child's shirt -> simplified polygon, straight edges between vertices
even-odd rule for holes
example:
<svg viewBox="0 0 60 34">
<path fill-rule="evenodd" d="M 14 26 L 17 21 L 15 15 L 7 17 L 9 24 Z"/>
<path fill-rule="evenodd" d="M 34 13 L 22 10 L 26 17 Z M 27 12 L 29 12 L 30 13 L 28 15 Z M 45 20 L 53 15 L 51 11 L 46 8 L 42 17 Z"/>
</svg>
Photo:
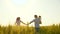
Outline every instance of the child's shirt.
<svg viewBox="0 0 60 34">
<path fill-rule="evenodd" d="M 37 18 L 40 20 L 39 24 L 42 24 L 41 19 L 42 18 Z"/>
</svg>

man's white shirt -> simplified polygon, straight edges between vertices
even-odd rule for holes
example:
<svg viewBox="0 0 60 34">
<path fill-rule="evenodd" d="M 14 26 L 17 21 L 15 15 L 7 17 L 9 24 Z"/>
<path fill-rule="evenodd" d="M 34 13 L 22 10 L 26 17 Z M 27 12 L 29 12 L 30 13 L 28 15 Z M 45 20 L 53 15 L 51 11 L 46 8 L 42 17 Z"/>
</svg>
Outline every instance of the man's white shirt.
<svg viewBox="0 0 60 34">
<path fill-rule="evenodd" d="M 33 23 L 35 23 L 35 27 L 38 28 L 39 28 L 40 18 L 36 18 L 34 19 L 29 23 L 35 22 Z"/>
</svg>

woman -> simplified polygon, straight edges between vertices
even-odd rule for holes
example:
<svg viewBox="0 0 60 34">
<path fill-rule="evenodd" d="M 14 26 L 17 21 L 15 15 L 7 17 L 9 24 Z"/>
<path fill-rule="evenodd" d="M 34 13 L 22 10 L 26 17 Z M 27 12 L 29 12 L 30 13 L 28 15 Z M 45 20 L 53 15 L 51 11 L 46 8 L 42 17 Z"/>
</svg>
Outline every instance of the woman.
<svg viewBox="0 0 60 34">
<path fill-rule="evenodd" d="M 20 17 L 17 17 L 16 22 L 15 24 L 20 25 L 20 23 L 26 24 L 24 23 L 22 23 L 24 22 L 20 20 Z"/>
</svg>

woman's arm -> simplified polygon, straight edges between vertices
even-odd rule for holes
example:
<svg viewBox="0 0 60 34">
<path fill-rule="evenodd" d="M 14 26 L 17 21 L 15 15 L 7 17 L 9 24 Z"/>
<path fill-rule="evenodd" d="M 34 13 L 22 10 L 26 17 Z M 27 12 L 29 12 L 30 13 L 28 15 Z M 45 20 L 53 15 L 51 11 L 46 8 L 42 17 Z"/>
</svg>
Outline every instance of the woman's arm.
<svg viewBox="0 0 60 34">
<path fill-rule="evenodd" d="M 21 22 L 24 24 L 25 24 L 22 20 Z"/>
</svg>

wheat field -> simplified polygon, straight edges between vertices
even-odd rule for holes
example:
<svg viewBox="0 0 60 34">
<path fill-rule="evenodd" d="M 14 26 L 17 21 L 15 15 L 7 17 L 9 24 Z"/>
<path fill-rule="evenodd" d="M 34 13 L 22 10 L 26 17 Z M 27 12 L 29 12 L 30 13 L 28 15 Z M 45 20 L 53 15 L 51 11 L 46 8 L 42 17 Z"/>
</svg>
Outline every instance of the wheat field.
<svg viewBox="0 0 60 34">
<path fill-rule="evenodd" d="M 34 27 L 24 26 L 10 26 L 12 25 L 6 26 L 1 26 L 0 24 L 0 34 L 35 34 L 35 30 Z M 40 26 L 40 31 L 36 34 L 60 34 L 60 25 L 56 25 L 54 24 L 50 26 Z"/>
</svg>

